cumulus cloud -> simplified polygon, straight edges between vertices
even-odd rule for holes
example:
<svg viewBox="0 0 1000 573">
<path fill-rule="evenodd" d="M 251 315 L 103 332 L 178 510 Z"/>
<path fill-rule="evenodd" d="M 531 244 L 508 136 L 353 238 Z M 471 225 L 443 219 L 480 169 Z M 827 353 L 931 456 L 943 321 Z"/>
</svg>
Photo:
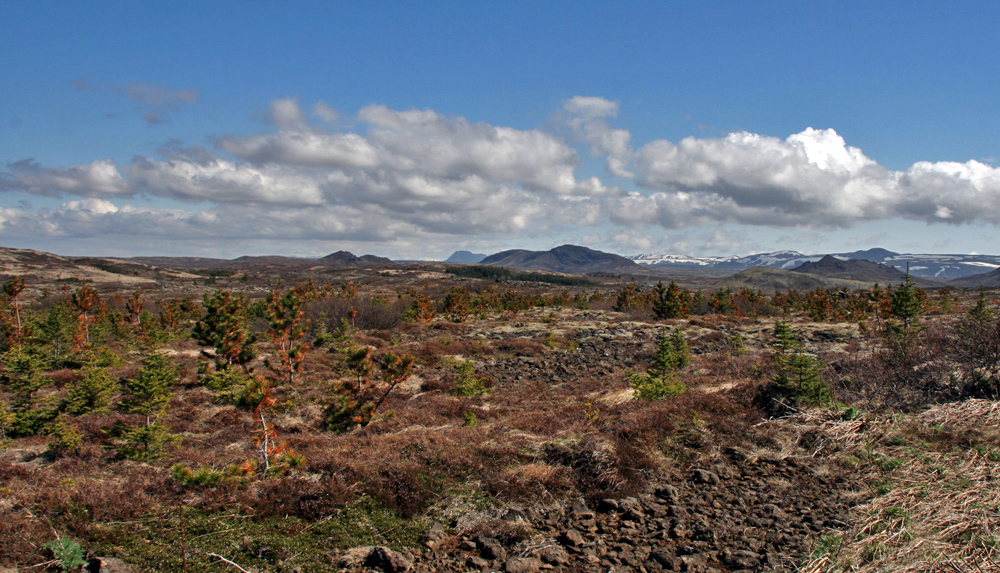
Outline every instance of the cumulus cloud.
<svg viewBox="0 0 1000 573">
<path fill-rule="evenodd" d="M 471 122 L 461 117 L 446 117 L 431 110 L 394 111 L 379 104 L 361 109 L 358 117 L 370 125 L 369 139 L 384 151 L 383 159 L 389 168 L 404 171 L 419 170 L 438 177 L 453 179 L 474 175 L 496 181 L 521 184 L 532 189 L 560 194 L 572 194 L 578 186 L 573 173 L 578 161 L 576 152 L 553 135 L 537 130 L 520 130 Z"/>
<path fill-rule="evenodd" d="M 339 112 L 322 101 L 319 101 L 314 104 L 313 111 L 313 115 L 325 122 L 329 124 L 334 124 L 338 120 L 340 116 Z"/>
<path fill-rule="evenodd" d="M 137 156 L 124 170 L 132 187 L 148 194 L 167 197 L 184 201 L 205 201 L 291 205 L 318 205 L 324 202 L 319 180 L 309 175 L 274 167 L 259 168 L 245 164 L 239 164 L 217 158 L 207 162 L 198 162 L 179 160 L 157 161 Z"/>
<path fill-rule="evenodd" d="M 611 242 L 626 251 L 650 252 L 654 244 L 653 238 L 647 234 L 638 232 L 634 230 L 625 229 L 612 233 L 610 237 Z"/>
<path fill-rule="evenodd" d="M 268 114 L 269 121 L 279 128 L 276 132 L 242 137 L 227 136 L 217 139 L 219 147 L 235 157 L 257 164 L 276 164 L 344 170 L 364 170 L 369 176 L 381 172 L 438 179 L 444 182 L 460 181 L 472 177 L 559 195 L 604 193 L 611 192 L 599 180 L 577 181 L 574 174 L 578 161 L 576 151 L 554 135 L 537 130 L 520 130 L 472 122 L 460 117 L 448 117 L 431 110 L 392 110 L 378 104 L 361 109 L 357 117 L 369 126 L 368 134 L 329 132 L 310 125 L 297 100 L 284 98 L 273 103 Z M 317 104 L 313 114 L 325 120 L 336 117 L 334 110 Z"/>
<path fill-rule="evenodd" d="M 71 194 L 89 197 L 124 195 L 131 193 L 128 183 L 123 179 L 113 161 L 109 159 L 98 160 L 91 163 L 63 168 L 44 168 L 29 158 L 9 165 L 9 173 L 0 175 L 0 191 L 21 191 L 44 196 L 59 196 L 63 194 Z"/>
<path fill-rule="evenodd" d="M 306 121 L 306 116 L 299 106 L 298 100 L 294 98 L 285 98 L 272 101 L 266 116 L 269 123 L 280 128 L 289 129 L 294 129 L 304 125 Z"/>
<path fill-rule="evenodd" d="M 905 172 L 887 170 L 850 145 L 832 129 L 818 130 L 809 128 L 784 140 L 740 131 L 723 138 L 686 138 L 675 144 L 665 140 L 656 140 L 635 151 L 634 158 L 639 184 L 656 192 L 631 199 L 630 208 L 641 202 L 661 211 L 665 204 L 680 210 L 658 215 L 657 222 L 667 227 L 682 225 L 685 212 L 698 220 L 730 221 L 747 224 L 824 228 L 850 226 L 859 222 L 899 217 L 932 222 L 968 223 L 976 220 L 1000 224 L 1000 171 L 981 163 L 918 163 Z"/>
<path fill-rule="evenodd" d="M 609 172 L 617 176 L 631 178 L 635 175 L 625 168 L 633 151 L 630 145 L 631 135 L 627 130 L 612 128 L 605 118 L 618 116 L 619 104 L 599 97 L 576 96 L 568 100 L 564 105 L 564 121 L 576 138 L 589 144 L 592 155 L 606 155 L 606 166 Z"/>
<path fill-rule="evenodd" d="M 219 147 L 234 156 L 258 164 L 279 164 L 340 169 L 345 168 L 375 168 L 380 164 L 379 152 L 366 139 L 355 133 L 337 134 L 322 133 L 310 131 L 297 131 L 292 133 L 262 134 L 239 138 L 225 137 L 218 141 Z"/>
<path fill-rule="evenodd" d="M 538 237 L 582 226 L 600 229 L 607 243 L 633 250 L 647 250 L 657 245 L 647 238 L 649 227 L 686 228 L 728 223 L 820 229 L 846 227 L 866 221 L 901 218 L 955 225 L 980 222 L 1000 224 L 1000 170 L 979 162 L 920 162 L 903 171 L 887 170 L 831 129 L 806 129 L 784 139 L 741 131 L 717 138 L 686 138 L 678 142 L 655 140 L 634 148 L 629 131 L 614 127 L 620 104 L 600 97 L 575 97 L 566 101 L 557 115 L 565 130 L 520 129 L 475 122 L 427 109 L 395 110 L 379 105 L 364 107 L 354 118 L 362 130 L 338 129 L 340 114 L 322 101 L 305 108 L 296 98 L 275 99 L 266 113 L 272 127 L 262 133 L 215 138 L 215 150 L 168 141 L 157 158 L 139 156 L 119 164 L 107 158 L 68 167 L 44 167 L 29 159 L 11 164 L 0 175 L 0 191 L 67 198 L 59 209 L 3 209 L 0 213 L 0 233 L 34 233 L 49 236 L 82 236 L 95 233 L 220 239 L 266 237 L 276 240 L 422 241 L 447 237 Z M 626 191 L 598 176 L 581 177 L 576 145 L 605 160 L 609 174 L 630 179 Z M 145 87 L 133 91 L 134 100 L 153 109 L 194 100 L 197 95 Z M 133 198 L 177 200 L 185 209 L 141 208 L 126 204 Z M 703 237 L 704 249 L 737 249 L 741 241 L 721 235 Z M 187 210 L 192 203 L 208 209 Z"/>
</svg>

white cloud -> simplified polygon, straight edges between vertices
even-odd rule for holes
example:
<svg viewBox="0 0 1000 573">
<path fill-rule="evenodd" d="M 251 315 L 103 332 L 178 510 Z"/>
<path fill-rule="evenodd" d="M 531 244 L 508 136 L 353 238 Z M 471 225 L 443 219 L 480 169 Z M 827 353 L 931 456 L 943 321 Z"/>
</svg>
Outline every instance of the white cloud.
<svg viewBox="0 0 1000 573">
<path fill-rule="evenodd" d="M 322 101 L 319 101 L 314 104 L 313 111 L 313 115 L 325 122 L 329 124 L 335 124 L 339 118 L 339 112 Z"/>
<path fill-rule="evenodd" d="M 981 162 L 919 162 L 903 172 L 885 169 L 831 129 L 807 129 L 783 139 L 741 131 L 718 138 L 686 138 L 676 143 L 659 139 L 633 149 L 630 133 L 609 124 L 618 117 L 619 103 L 596 97 L 576 97 L 566 101 L 558 115 L 570 135 L 478 123 L 430 110 L 394 110 L 376 104 L 358 112 L 363 130 L 338 129 L 339 113 L 322 101 L 304 109 L 294 97 L 273 101 L 266 115 L 274 127 L 264 133 L 217 138 L 215 151 L 168 142 L 160 151 L 162 159 L 138 156 L 120 166 L 108 158 L 69 167 L 43 167 L 30 160 L 13 163 L 0 176 L 0 191 L 68 198 L 59 209 L 0 209 L 1 233 L 67 237 L 130 235 L 212 240 L 242 239 L 378 241 L 399 245 L 409 241 L 448 245 L 449 238 L 470 237 L 492 244 L 514 239 L 554 237 L 571 229 L 574 236 L 582 236 L 579 226 L 595 227 L 605 242 L 629 250 L 647 250 L 663 243 L 649 239 L 648 228 L 692 228 L 729 223 L 819 230 L 897 218 L 955 225 L 970 223 L 1000 224 L 1000 170 Z M 579 158 L 572 141 L 605 158 L 609 173 L 633 179 L 624 190 L 597 176 L 579 176 Z M 737 250 L 746 241 L 721 234 L 683 241 L 700 249 Z M 138 208 L 124 203 L 136 197 L 162 204 L 164 199 L 210 205 L 204 210 Z M 135 90 L 135 98 L 153 107 L 189 97 L 151 89 Z"/>
<path fill-rule="evenodd" d="M 81 213 L 89 215 L 101 215 L 118 212 L 120 210 L 114 204 L 108 201 L 100 199 L 89 198 L 89 199 L 71 201 L 63 204 L 59 210 L 62 213 Z"/>
<path fill-rule="evenodd" d="M 572 194 L 578 187 L 574 174 L 578 159 L 575 151 L 551 134 L 536 130 L 520 130 L 471 122 L 461 117 L 447 117 L 430 110 L 395 111 L 380 105 L 360 109 L 359 118 L 370 124 L 369 140 L 385 152 L 383 159 L 387 168 L 402 171 L 421 171 L 430 175 L 452 179 L 475 175 L 495 181 L 522 185 L 531 189 L 559 194 Z"/>
<path fill-rule="evenodd" d="M 186 201 L 206 201 L 295 205 L 320 205 L 324 200 L 319 180 L 313 176 L 276 167 L 257 167 L 217 159 L 203 163 L 179 160 L 159 161 L 138 157 L 123 169 L 128 176 L 129 185 L 150 195 L 161 196 Z"/>
<path fill-rule="evenodd" d="M 751 224 L 827 228 L 852 225 L 864 221 L 901 217 L 931 222 L 1000 222 L 1000 171 L 975 161 L 964 163 L 918 163 L 905 172 L 890 171 L 880 166 L 856 148 L 848 146 L 835 131 L 807 129 L 784 140 L 743 132 L 734 133 L 724 138 L 687 138 L 676 144 L 663 140 L 651 142 L 634 153 L 640 185 L 659 191 L 645 199 L 651 206 L 673 201 L 710 220 Z M 658 222 L 669 228 L 681 224 L 676 213 L 664 214 Z"/>
<path fill-rule="evenodd" d="M 376 168 L 380 162 L 379 153 L 366 139 L 355 133 L 339 134 L 332 134 L 309 131 L 274 134 L 262 134 L 239 138 L 226 137 L 219 140 L 218 144 L 225 151 L 239 158 L 259 164 L 279 164 L 299 166 L 337 168 Z"/>
<path fill-rule="evenodd" d="M 104 159 L 87 164 L 71 166 L 66 168 L 45 168 L 30 160 L 19 161 L 10 165 L 8 174 L 0 174 L 0 191 L 9 191 L 16 190 L 44 196 L 59 196 L 66 193 L 88 197 L 126 195 L 131 193 L 127 183 L 121 176 L 112 160 Z"/>
<path fill-rule="evenodd" d="M 267 114 L 267 120 L 272 124 L 280 128 L 294 129 L 299 127 L 306 123 L 306 117 L 299 106 L 298 100 L 294 98 L 286 98 L 273 100 Z"/>
<path fill-rule="evenodd" d="M 606 155 L 606 167 L 613 175 L 630 178 L 635 176 L 626 167 L 632 152 L 630 144 L 631 135 L 627 130 L 611 128 L 605 118 L 618 116 L 619 104 L 599 97 L 576 96 L 564 103 L 565 121 L 574 136 L 590 145 L 590 152 L 594 155 Z"/>
<path fill-rule="evenodd" d="M 633 230 L 622 230 L 611 234 L 610 241 L 625 251 L 646 253 L 650 251 L 655 244 L 653 238 L 647 234 L 638 232 Z"/>
<path fill-rule="evenodd" d="M 716 229 L 715 231 L 701 236 L 703 244 L 700 250 L 706 252 L 729 253 L 735 254 L 747 251 L 747 240 L 743 237 L 731 237 L 728 232 L 722 229 Z"/>
</svg>

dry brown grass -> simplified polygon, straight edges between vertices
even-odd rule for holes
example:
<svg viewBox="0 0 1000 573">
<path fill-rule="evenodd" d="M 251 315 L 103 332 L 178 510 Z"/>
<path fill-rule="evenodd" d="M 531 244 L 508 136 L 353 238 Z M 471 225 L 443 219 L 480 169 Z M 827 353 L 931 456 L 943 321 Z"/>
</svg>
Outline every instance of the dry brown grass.
<svg viewBox="0 0 1000 573">
<path fill-rule="evenodd" d="M 866 452 L 869 457 L 854 470 L 862 472 L 862 479 L 871 485 L 870 499 L 853 510 L 856 517 L 848 530 L 838 534 L 840 541 L 805 565 L 801 571 L 812 573 L 840 571 L 873 572 L 887 571 L 924 572 L 951 571 L 1000 571 L 1000 512 L 1000 489 L 995 485 L 1000 476 L 1000 444 L 993 429 L 1000 420 L 1000 403 L 981 399 L 935 407 L 919 416 L 896 421 L 875 417 L 846 421 L 816 413 L 803 414 L 780 423 L 794 424 L 799 430 L 814 431 L 826 437 L 816 450 Z M 952 437 L 958 434 L 975 435 L 978 446 L 974 448 L 953 444 Z M 939 435 L 944 427 L 951 427 L 952 435 L 944 435 L 943 443 L 928 443 L 918 437 Z M 909 436 L 917 436 L 919 441 L 910 446 L 904 441 Z"/>
<path fill-rule="evenodd" d="M 0 564 L 36 564 L 48 557 L 42 547 L 57 531 L 93 543 L 103 535 L 100 524 L 128 522 L 184 505 L 196 511 L 239 513 L 242 518 L 294 517 L 320 523 L 366 495 L 405 518 L 487 497 L 489 505 L 558 503 L 582 497 L 593 501 L 645 492 L 652 483 L 720 460 L 729 447 L 770 455 L 779 452 L 858 459 L 842 467 L 847 474 L 893 487 L 862 508 L 839 553 L 822 556 L 810 564 L 811 570 L 832 570 L 851 558 L 854 570 L 871 571 L 898 566 L 930 571 L 934 550 L 955 561 L 964 554 L 985 569 L 990 563 L 998 500 L 991 491 L 991 455 L 999 440 L 983 427 L 1000 427 L 1000 406 L 977 402 L 938 408 L 907 423 L 871 416 L 851 420 L 812 411 L 765 425 L 754 400 L 770 376 L 770 319 L 708 316 L 655 324 L 644 311 L 587 310 L 543 307 L 451 323 L 442 318 L 428 324 L 398 323 L 403 308 L 389 291 L 390 304 L 375 304 L 369 291 L 359 296 L 371 311 L 369 328 L 310 352 L 298 384 L 274 389 L 280 404 L 271 414 L 279 441 L 305 456 L 305 465 L 285 475 L 226 481 L 216 485 L 183 485 L 170 478 L 173 463 L 218 470 L 257 457 L 252 441 L 257 428 L 250 413 L 218 401 L 194 376 L 198 347 L 191 339 L 169 344 L 185 370 L 165 422 L 183 441 L 148 464 L 118 461 L 107 428 L 128 417 L 116 413 L 87 415 L 72 420 L 86 441 L 82 450 L 59 459 L 25 455 L 45 451 L 46 438 L 18 438 L 0 460 Z M 414 380 L 392 392 L 369 426 L 337 434 L 326 430 L 324 409 L 332 400 L 336 382 L 352 376 L 340 351 L 352 345 L 371 345 L 377 354 L 408 353 L 418 357 Z M 681 377 L 692 389 L 679 397 L 659 402 L 635 401 L 624 372 L 649 365 L 657 331 L 666 325 L 685 329 L 695 356 Z M 492 393 L 474 398 L 451 395 L 455 356 L 474 359 L 478 375 L 491 375 Z M 838 376 L 861 364 L 867 355 L 843 353 L 847 345 L 817 339 L 816 346 Z M 309 307 L 310 316 L 332 328 L 357 302 L 340 299 Z M 54 373 L 60 389 L 74 382 L 79 374 L 69 369 Z M 891 386 L 878 386 L 880 370 L 869 370 L 867 379 L 882 396 L 891 393 Z M 139 357 L 125 353 L 130 361 L 119 372 L 133 373 Z M 746 354 L 738 354 L 733 335 L 744 334 Z M 488 514 L 463 530 L 492 526 Z M 798 315 L 796 326 L 817 332 Z M 822 325 L 823 330 L 849 331 L 849 327 Z M 889 471 L 887 459 L 904 461 Z M 259 359 L 252 366 L 266 372 Z"/>
</svg>

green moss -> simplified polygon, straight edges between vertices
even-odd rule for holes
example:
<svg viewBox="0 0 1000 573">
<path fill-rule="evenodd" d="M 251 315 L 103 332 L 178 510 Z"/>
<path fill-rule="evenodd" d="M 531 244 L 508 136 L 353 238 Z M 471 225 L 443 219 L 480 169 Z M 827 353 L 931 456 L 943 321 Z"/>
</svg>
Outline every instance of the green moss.
<svg viewBox="0 0 1000 573">
<path fill-rule="evenodd" d="M 402 519 L 370 498 L 361 498 L 327 518 L 311 522 L 292 517 L 257 517 L 228 512 L 208 513 L 194 509 L 184 509 L 184 544 L 188 571 L 232 571 L 231 567 L 208 555 L 215 552 L 246 568 L 286 573 L 298 568 L 302 573 L 334 571 L 333 550 L 369 545 L 386 545 L 397 549 L 416 546 L 425 525 L 420 521 Z M 172 507 L 139 523 L 111 523 L 95 525 L 90 543 L 95 553 L 118 557 L 144 571 L 155 572 L 182 571 L 181 530 L 180 510 Z"/>
</svg>

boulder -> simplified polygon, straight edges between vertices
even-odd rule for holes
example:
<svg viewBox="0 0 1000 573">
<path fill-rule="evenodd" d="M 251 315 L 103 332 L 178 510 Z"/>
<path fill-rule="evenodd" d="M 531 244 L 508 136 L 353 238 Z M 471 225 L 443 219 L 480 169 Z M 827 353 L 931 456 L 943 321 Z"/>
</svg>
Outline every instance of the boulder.
<svg viewBox="0 0 1000 573">
<path fill-rule="evenodd" d="M 385 573 L 403 573 L 410 570 L 412 566 L 410 562 L 401 554 L 385 547 L 377 546 L 371 550 L 364 562 L 364 567 L 379 570 Z"/>
</svg>

